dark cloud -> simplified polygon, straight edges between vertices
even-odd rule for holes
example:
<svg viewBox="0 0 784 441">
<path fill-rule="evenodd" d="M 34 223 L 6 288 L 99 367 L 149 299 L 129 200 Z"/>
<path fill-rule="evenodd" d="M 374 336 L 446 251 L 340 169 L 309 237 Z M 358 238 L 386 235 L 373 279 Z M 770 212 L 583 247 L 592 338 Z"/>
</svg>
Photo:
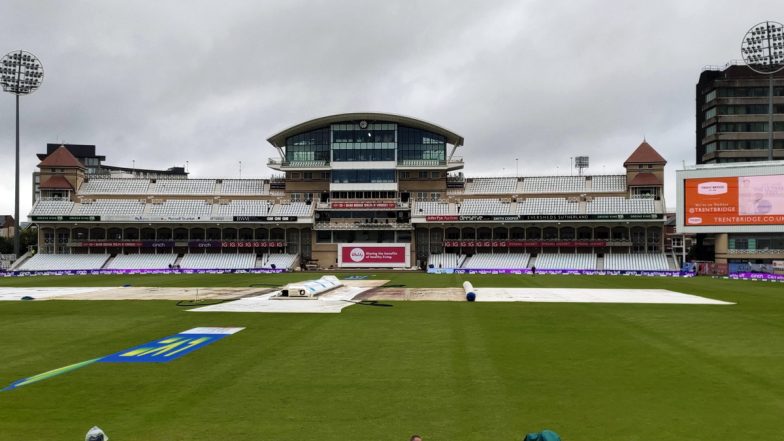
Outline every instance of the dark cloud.
<svg viewBox="0 0 784 441">
<path fill-rule="evenodd" d="M 265 161 L 275 153 L 264 140 L 278 130 L 316 116 L 338 112 L 369 110 L 406 114 L 444 125 L 467 138 L 463 151 L 469 175 L 512 174 L 518 157 L 521 174 L 567 173 L 570 156 L 591 155 L 591 173 L 614 172 L 644 137 L 669 160 L 668 205 L 674 206 L 673 170 L 694 158 L 694 85 L 704 64 L 722 64 L 739 56 L 739 42 L 747 28 L 765 18 L 776 18 L 778 1 L 746 2 L 742 8 L 732 1 L 649 2 L 453 1 L 303 1 L 243 1 L 41 2 L 7 1 L 0 4 L 0 53 L 23 47 L 39 56 L 47 70 L 43 88 L 22 100 L 22 213 L 31 207 L 30 173 L 35 169 L 36 157 L 48 142 L 95 143 L 111 164 L 156 168 L 189 163 L 194 176 L 237 176 L 239 160 L 243 162 L 243 176 L 269 176 Z M 0 98 L 0 170 L 0 214 L 13 211 L 13 97 L 4 93 Z"/>
</svg>

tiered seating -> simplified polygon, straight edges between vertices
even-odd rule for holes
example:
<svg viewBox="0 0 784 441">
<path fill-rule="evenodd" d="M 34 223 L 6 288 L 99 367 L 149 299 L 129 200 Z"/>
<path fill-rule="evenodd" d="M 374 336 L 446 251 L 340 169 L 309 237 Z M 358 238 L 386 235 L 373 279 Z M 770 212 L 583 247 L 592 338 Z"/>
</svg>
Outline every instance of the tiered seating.
<svg viewBox="0 0 784 441">
<path fill-rule="evenodd" d="M 460 205 L 460 214 L 465 215 L 510 215 L 510 203 L 501 201 L 496 199 L 464 199 Z"/>
<path fill-rule="evenodd" d="M 193 195 L 213 194 L 215 189 L 215 180 L 207 179 L 169 179 L 171 180 L 158 179 L 153 190 L 154 194 Z"/>
<path fill-rule="evenodd" d="M 256 259 L 255 254 L 186 254 L 180 262 L 180 268 L 185 269 L 247 269 L 254 268 Z"/>
<path fill-rule="evenodd" d="M 69 215 L 74 207 L 74 203 L 70 201 L 60 200 L 38 200 L 32 209 L 29 215 Z"/>
<path fill-rule="evenodd" d="M 175 263 L 178 254 L 131 254 L 129 255 L 118 255 L 107 265 L 106 269 L 163 269 L 168 268 Z"/>
<path fill-rule="evenodd" d="M 93 179 L 83 184 L 79 190 L 79 194 L 147 194 L 150 181 L 147 179 L 135 179 L 117 178 L 115 179 Z"/>
<path fill-rule="evenodd" d="M 626 191 L 626 175 L 604 175 L 600 176 L 591 176 L 592 186 L 592 191 L 597 192 L 619 192 Z"/>
<path fill-rule="evenodd" d="M 517 184 L 517 178 L 473 178 L 472 182 L 466 182 L 465 187 L 465 193 L 484 194 L 507 194 L 515 192 Z"/>
<path fill-rule="evenodd" d="M 150 210 L 150 215 L 157 216 L 209 216 L 213 207 L 203 200 L 167 200 L 160 204 L 152 204 Z"/>
<path fill-rule="evenodd" d="M 0 254 L 0 269 L 7 269 L 11 267 L 16 258 L 16 255 L 12 254 Z"/>
<path fill-rule="evenodd" d="M 144 203 L 137 200 L 124 200 L 103 199 L 92 202 L 84 202 L 76 205 L 76 214 L 81 215 L 111 215 L 126 216 L 141 215 L 144 210 Z"/>
<path fill-rule="evenodd" d="M 44 271 L 67 270 L 80 270 L 101 269 L 108 259 L 110 255 L 106 254 L 37 254 L 22 264 L 18 270 L 23 271 Z"/>
<path fill-rule="evenodd" d="M 266 216 L 270 214 L 272 205 L 267 200 L 234 200 L 226 204 L 222 204 L 218 205 L 217 215 L 222 216 Z"/>
<path fill-rule="evenodd" d="M 467 258 L 461 268 L 474 269 L 521 269 L 526 268 L 531 255 L 527 253 L 493 254 L 485 254 L 479 253 Z"/>
<path fill-rule="evenodd" d="M 588 254 L 567 254 L 545 253 L 540 253 L 536 259 L 534 266 L 539 269 L 585 270 L 592 270 L 596 269 L 597 255 L 592 253 Z"/>
<path fill-rule="evenodd" d="M 655 213 L 655 204 L 653 199 L 628 199 L 621 197 L 595 197 L 592 201 L 587 203 L 587 212 L 590 214 L 627 214 L 650 213 Z"/>
<path fill-rule="evenodd" d="M 242 180 L 234 179 L 224 179 L 222 183 L 222 188 L 221 193 L 228 195 L 256 195 L 269 194 L 268 189 L 265 189 L 264 180 L 258 179 L 246 179 Z"/>
<path fill-rule="evenodd" d="M 604 259 L 604 270 L 641 270 L 658 271 L 669 270 L 669 266 L 665 255 L 661 253 L 644 253 L 624 254 L 605 254 Z"/>
<path fill-rule="evenodd" d="M 524 215 L 553 214 L 575 214 L 579 213 L 579 203 L 570 201 L 564 198 L 530 198 L 523 201 L 518 201 L 517 206 L 517 214 Z"/>
<path fill-rule="evenodd" d="M 415 201 L 414 206 L 413 215 L 439 215 L 456 214 L 456 212 L 450 213 L 450 207 L 449 203 L 445 202 L 431 201 Z"/>
<path fill-rule="evenodd" d="M 585 180 L 585 176 L 548 176 L 544 177 L 527 177 L 523 179 L 523 184 L 522 189 L 523 193 L 577 193 L 586 191 Z"/>
<path fill-rule="evenodd" d="M 268 254 L 263 256 L 262 261 L 261 268 L 272 268 L 273 263 L 275 266 L 275 268 L 282 269 L 292 269 L 297 259 L 298 255 L 296 254 Z"/>
<path fill-rule="evenodd" d="M 432 265 L 433 268 L 437 268 L 450 269 L 459 268 L 462 262 L 465 258 L 465 256 L 454 253 L 442 253 L 440 254 L 431 254 L 428 259 L 428 265 Z"/>
<path fill-rule="evenodd" d="M 289 203 L 277 204 L 273 206 L 269 216 L 312 216 L 313 212 L 313 204 L 309 205 L 303 202 L 291 202 Z"/>
</svg>

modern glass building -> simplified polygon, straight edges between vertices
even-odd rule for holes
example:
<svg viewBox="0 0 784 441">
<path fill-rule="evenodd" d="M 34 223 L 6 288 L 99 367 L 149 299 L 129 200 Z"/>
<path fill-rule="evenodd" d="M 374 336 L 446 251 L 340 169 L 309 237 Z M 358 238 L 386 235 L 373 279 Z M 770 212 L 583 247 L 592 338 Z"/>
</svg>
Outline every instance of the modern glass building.
<svg viewBox="0 0 784 441">
<path fill-rule="evenodd" d="M 768 143 L 769 133 L 768 112 L 769 81 L 768 76 L 756 73 L 744 65 L 730 65 L 723 68 L 707 67 L 700 75 L 696 90 L 696 164 L 709 164 L 763 161 L 768 159 Z M 784 70 L 774 74 L 774 159 L 784 159 Z"/>
</svg>

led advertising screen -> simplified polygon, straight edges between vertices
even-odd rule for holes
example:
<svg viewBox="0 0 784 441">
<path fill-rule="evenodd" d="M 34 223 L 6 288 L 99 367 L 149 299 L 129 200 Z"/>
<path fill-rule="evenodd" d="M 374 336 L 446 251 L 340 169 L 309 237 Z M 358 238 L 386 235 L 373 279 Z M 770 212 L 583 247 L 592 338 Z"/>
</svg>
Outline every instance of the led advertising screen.
<svg viewBox="0 0 784 441">
<path fill-rule="evenodd" d="M 784 225 L 784 175 L 769 175 L 765 176 L 747 176 L 700 178 L 684 179 L 684 226 L 723 226 L 746 225 Z"/>
</svg>

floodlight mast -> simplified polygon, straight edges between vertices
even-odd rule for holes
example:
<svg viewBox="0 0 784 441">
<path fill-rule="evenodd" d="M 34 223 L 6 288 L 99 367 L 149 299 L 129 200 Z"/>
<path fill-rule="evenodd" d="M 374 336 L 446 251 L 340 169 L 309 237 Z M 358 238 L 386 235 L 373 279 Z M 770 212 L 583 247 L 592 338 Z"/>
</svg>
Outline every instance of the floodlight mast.
<svg viewBox="0 0 784 441">
<path fill-rule="evenodd" d="M 16 132 L 15 143 L 15 184 L 14 235 L 14 253 L 17 259 L 20 253 L 20 232 L 19 197 L 20 193 L 19 184 L 20 167 L 19 158 L 20 141 L 19 118 L 19 95 L 27 95 L 35 91 L 41 85 L 44 75 L 43 66 L 34 54 L 21 50 L 7 53 L 0 61 L 0 84 L 4 91 L 15 95 L 16 114 L 15 125 Z"/>
<path fill-rule="evenodd" d="M 773 118 L 774 74 L 784 68 L 784 25 L 778 22 L 770 21 L 765 21 L 754 26 L 745 34 L 741 47 L 742 56 L 747 66 L 755 72 L 768 76 L 769 81 L 768 124 L 768 160 L 773 160 L 774 124 Z"/>
</svg>

